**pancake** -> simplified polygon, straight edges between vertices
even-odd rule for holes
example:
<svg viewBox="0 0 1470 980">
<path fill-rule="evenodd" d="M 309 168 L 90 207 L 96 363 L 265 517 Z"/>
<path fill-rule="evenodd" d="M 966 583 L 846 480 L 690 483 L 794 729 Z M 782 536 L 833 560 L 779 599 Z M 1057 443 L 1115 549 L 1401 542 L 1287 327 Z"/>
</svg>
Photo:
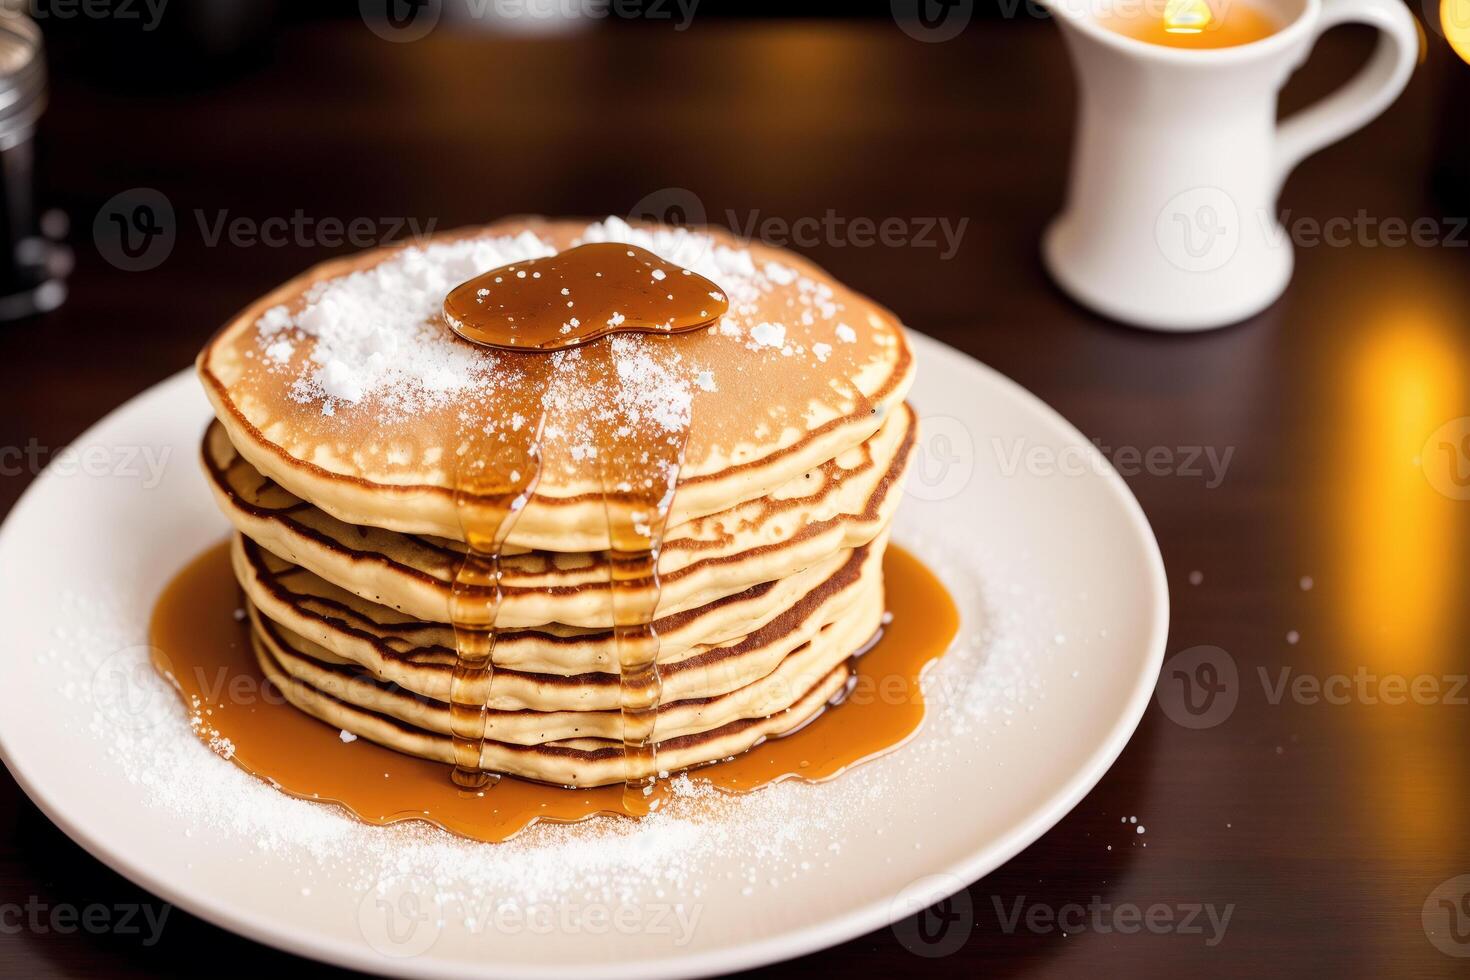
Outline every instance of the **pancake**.
<svg viewBox="0 0 1470 980">
<path fill-rule="evenodd" d="M 235 537 L 234 568 L 245 594 L 267 616 L 310 639 L 339 659 L 354 661 L 387 677 L 395 660 L 453 665 L 456 639 L 449 625 L 417 620 L 338 588 L 305 569 L 277 557 L 242 536 Z M 816 594 L 838 587 L 855 573 L 848 566 L 855 553 L 881 551 L 887 533 L 865 548 L 838 553 L 784 580 L 761 584 L 700 608 L 659 618 L 655 623 L 661 639 L 659 663 L 675 662 L 696 654 L 701 647 L 730 642 L 764 626 Z M 496 666 L 545 674 L 575 675 L 592 671 L 615 671 L 618 659 L 610 630 L 549 625 L 532 629 L 504 631 L 497 642 Z"/>
<path fill-rule="evenodd" d="M 912 455 L 917 421 L 908 405 L 900 405 L 866 442 L 797 477 L 770 496 L 672 528 L 659 559 L 661 616 L 693 610 L 755 586 L 793 576 L 841 552 L 871 543 L 887 525 L 902 495 L 897 491 Z M 218 502 L 237 530 L 271 552 L 360 597 L 422 622 L 446 621 L 455 573 L 464 553 L 448 541 L 350 525 L 294 496 L 237 455 L 222 426 L 212 426 L 206 435 L 203 460 Z M 502 598 L 496 623 L 507 630 L 558 625 L 595 629 L 610 622 L 608 568 L 605 554 L 522 553 L 502 559 Z"/>
<path fill-rule="evenodd" d="M 877 632 L 883 612 L 882 584 L 869 581 L 848 613 L 811 631 L 808 639 L 779 660 L 774 669 L 725 692 L 680 698 L 667 690 L 657 709 L 656 738 L 665 739 L 698 734 L 734 721 L 763 718 L 791 706 Z M 326 664 L 301 650 L 301 639 L 279 625 L 257 616 L 252 619 L 256 637 L 290 680 L 367 711 L 389 716 L 426 731 L 446 736 L 450 735 L 449 705 L 381 682 L 355 666 Z M 532 745 L 578 738 L 623 739 L 623 715 L 618 708 L 598 710 L 491 710 L 487 716 L 486 738 L 503 743 Z M 719 674 L 717 669 L 700 675 Z"/>
<path fill-rule="evenodd" d="M 587 430 L 612 399 L 634 399 L 629 415 L 682 411 L 690 419 L 670 528 L 761 497 L 867 441 L 901 403 L 912 379 L 912 359 L 896 317 L 788 251 L 738 242 L 726 232 L 628 226 L 616 219 L 594 224 L 516 219 L 439 236 L 420 247 L 384 249 L 320 265 L 247 307 L 209 342 L 197 361 L 200 377 L 231 443 L 262 475 L 344 523 L 458 540 L 463 538 L 454 497 L 459 455 L 470 445 L 465 423 L 515 426 L 548 412 L 540 482 L 509 533 L 511 548 L 588 553 L 609 547 L 607 520 L 598 468 L 588 465 Z M 629 335 L 612 338 L 620 384 L 604 392 L 588 357 L 497 352 L 459 339 L 442 326 L 439 310 L 447 290 L 490 267 L 551 254 L 581 242 L 611 240 L 635 243 L 722 285 L 731 310 L 716 326 L 676 338 Z M 517 383 L 524 356 L 557 358 L 546 393 Z"/>
<path fill-rule="evenodd" d="M 447 702 L 455 657 L 452 632 L 447 627 L 418 624 L 329 585 L 311 573 L 283 562 L 237 535 L 232 552 L 236 570 L 255 615 L 277 626 L 295 652 L 328 665 L 354 664 L 376 678 L 423 697 Z M 752 589 L 709 608 L 660 620 L 660 671 L 665 701 L 725 694 L 772 672 L 788 654 L 811 639 L 821 627 L 851 613 L 863 594 L 881 588 L 881 565 L 887 533 L 876 542 L 845 554 L 836 570 L 802 578 L 793 591 L 800 598 L 773 606 L 761 617 L 737 611 L 773 591 L 774 583 Z M 621 703 L 615 653 L 609 631 L 559 636 L 530 630 L 503 633 L 497 643 L 497 664 L 486 703 L 495 710 L 612 710 Z M 749 631 L 725 637 L 706 622 L 715 619 Z M 603 668 L 567 672 L 566 666 Z M 487 691 L 471 691 L 478 700 L 487 699 Z"/>
<path fill-rule="evenodd" d="M 845 690 L 852 673 L 846 660 L 829 672 L 787 708 L 766 716 L 733 721 L 704 732 L 658 739 L 657 756 L 661 772 L 675 772 L 737 755 L 766 738 L 780 735 L 802 726 Z M 258 634 L 253 634 L 255 652 L 262 671 L 295 707 L 335 727 L 401 752 L 449 764 L 455 762 L 451 739 L 340 699 L 296 681 L 278 664 Z M 581 737 L 554 742 L 523 745 L 487 740 L 481 750 L 482 769 L 563 786 L 588 787 L 624 782 L 627 767 L 622 742 Z"/>
<path fill-rule="evenodd" d="M 847 688 L 853 658 L 879 632 L 884 612 L 883 554 L 917 438 L 917 416 L 904 401 L 914 364 L 895 317 L 785 250 L 738 242 L 725 232 L 523 218 L 446 234 L 417 247 L 388 248 L 320 265 L 255 302 L 218 331 L 196 364 L 216 414 L 200 453 L 210 488 L 236 532 L 231 551 L 260 667 L 293 706 L 336 727 L 405 753 L 452 764 L 459 785 L 477 785 L 483 769 L 578 788 L 629 781 L 628 793 L 646 795 L 644 779 L 725 758 L 801 725 Z M 452 288 L 461 333 L 483 314 L 522 341 L 535 336 L 556 349 L 537 352 L 471 344 L 447 328 L 441 312 Z M 560 344 L 590 331 L 611 334 L 585 348 Z M 616 246 L 565 252 L 598 241 L 640 245 L 655 256 Z"/>
</svg>

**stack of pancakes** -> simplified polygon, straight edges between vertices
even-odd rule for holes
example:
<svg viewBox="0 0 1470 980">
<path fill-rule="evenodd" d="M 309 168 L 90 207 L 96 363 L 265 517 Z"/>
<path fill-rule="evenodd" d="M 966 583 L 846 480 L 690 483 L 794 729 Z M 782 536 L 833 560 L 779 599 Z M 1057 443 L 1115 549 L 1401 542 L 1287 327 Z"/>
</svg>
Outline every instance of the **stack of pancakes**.
<svg viewBox="0 0 1470 980">
<path fill-rule="evenodd" d="M 654 736 L 659 770 L 674 771 L 725 758 L 802 725 L 847 688 L 853 656 L 879 631 L 884 611 L 882 557 L 916 434 L 916 417 L 903 400 L 912 379 L 912 359 L 895 317 L 789 252 L 686 229 L 520 219 L 322 265 L 263 298 L 224 327 L 200 354 L 198 369 L 217 416 L 204 437 L 203 462 L 217 501 L 237 531 L 232 551 L 261 668 L 295 706 L 342 730 L 415 755 L 453 763 L 448 699 L 457 650 L 449 616 L 451 590 L 465 551 L 456 502 L 456 474 L 468 447 L 483 444 L 483 433 L 546 411 L 540 480 L 505 544 L 493 674 L 476 696 L 490 707 L 482 768 L 567 786 L 607 785 L 625 779 L 618 659 L 611 629 L 607 520 L 595 448 L 578 442 L 607 399 L 551 396 L 518 386 L 518 358 L 546 355 L 494 351 L 460 340 L 439 320 L 441 299 L 453 286 L 491 268 L 593 241 L 623 241 L 642 246 L 721 285 L 730 313 L 716 326 L 674 338 L 614 337 L 623 402 L 685 419 L 687 443 L 659 560 L 658 659 L 662 690 Z M 558 359 L 552 385 L 573 394 L 592 382 L 576 353 Z"/>
</svg>

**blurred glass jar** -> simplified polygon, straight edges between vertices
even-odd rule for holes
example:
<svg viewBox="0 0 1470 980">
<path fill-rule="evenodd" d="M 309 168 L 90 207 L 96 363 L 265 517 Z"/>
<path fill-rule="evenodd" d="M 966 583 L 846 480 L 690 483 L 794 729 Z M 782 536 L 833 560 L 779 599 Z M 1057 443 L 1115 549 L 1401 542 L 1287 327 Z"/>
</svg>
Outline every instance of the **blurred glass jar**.
<svg viewBox="0 0 1470 980">
<path fill-rule="evenodd" d="M 66 297 L 65 277 L 70 271 L 71 253 L 55 239 L 65 235 L 64 219 L 58 214 L 38 217 L 34 186 L 34 132 L 46 103 L 46 72 L 41 34 L 34 21 L 6 6 L 0 8 L 0 320 L 13 320 L 55 309 Z M 43 234 L 42 224 L 51 235 Z"/>
</svg>

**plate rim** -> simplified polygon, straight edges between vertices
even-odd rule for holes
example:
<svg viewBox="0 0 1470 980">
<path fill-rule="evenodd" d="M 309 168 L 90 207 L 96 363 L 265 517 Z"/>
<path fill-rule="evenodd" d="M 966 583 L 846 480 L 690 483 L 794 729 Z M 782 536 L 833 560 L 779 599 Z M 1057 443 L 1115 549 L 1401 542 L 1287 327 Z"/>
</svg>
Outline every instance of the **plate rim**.
<svg viewBox="0 0 1470 980">
<path fill-rule="evenodd" d="M 108 842 L 85 833 L 49 796 L 23 763 L 17 766 L 0 722 L 0 759 L 27 797 L 74 843 L 116 872 L 169 903 L 216 926 L 269 947 L 323 963 L 394 976 L 436 978 L 475 976 L 549 977 L 566 975 L 565 967 L 519 964 L 511 974 L 481 967 L 467 969 L 461 960 L 436 960 L 431 953 L 408 960 L 394 960 L 330 936 L 297 932 L 286 922 L 232 907 L 226 898 L 177 886 Z M 947 874 L 969 885 L 1007 862 L 1058 824 L 1101 780 L 1127 746 L 1147 710 L 1166 651 L 1170 614 L 1168 583 L 1157 538 L 1136 497 L 1102 454 L 1097 454 L 1100 483 L 1116 497 L 1132 531 L 1142 545 L 1147 567 L 1146 593 L 1151 603 L 1145 659 L 1122 711 L 1090 755 L 1043 804 L 1004 835 L 980 846 L 964 860 L 928 873 Z M 577 967 L 583 978 L 710 976 L 784 961 L 831 947 L 898 922 L 893 895 L 886 895 L 839 915 L 798 929 L 698 953 Z M 1022 385 L 969 354 L 908 327 L 911 344 L 933 356 L 958 358 L 1070 439 L 1088 447 L 1094 446 L 1066 417 Z M 85 444 L 97 430 L 167 387 L 183 386 L 193 379 L 193 368 L 184 368 L 127 399 L 77 436 L 70 445 Z M 22 493 L 0 527 L 0 554 L 31 504 L 56 479 L 49 465 Z"/>
</svg>

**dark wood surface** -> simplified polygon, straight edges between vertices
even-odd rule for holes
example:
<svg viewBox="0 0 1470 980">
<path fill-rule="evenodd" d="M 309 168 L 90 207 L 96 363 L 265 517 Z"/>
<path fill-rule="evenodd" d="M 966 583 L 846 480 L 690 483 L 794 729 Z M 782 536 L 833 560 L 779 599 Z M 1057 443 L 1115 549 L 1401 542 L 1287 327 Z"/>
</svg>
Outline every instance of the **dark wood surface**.
<svg viewBox="0 0 1470 980">
<path fill-rule="evenodd" d="M 168 89 L 106 83 L 80 53 L 58 48 L 42 158 L 46 198 L 72 215 L 77 264 L 67 305 L 44 318 L 0 327 L 0 446 L 61 446 L 113 406 L 187 364 L 209 331 L 250 298 L 342 246 L 210 246 L 195 216 L 414 219 L 446 228 L 513 212 L 619 214 L 661 187 L 693 190 L 712 221 L 813 216 L 969 220 L 958 252 L 823 241 L 801 250 L 902 314 L 909 324 L 965 350 L 1033 390 L 1107 448 L 1204 447 L 1234 454 L 1218 487 L 1187 473 L 1127 476 L 1160 540 L 1173 594 L 1170 654 L 1205 644 L 1223 648 L 1238 669 L 1238 706 L 1222 724 L 1194 731 L 1152 705 L 1131 744 L 1093 793 L 1038 843 L 969 889 L 968 940 L 947 957 L 915 957 L 888 929 L 771 972 L 928 971 L 941 975 L 1462 974 L 1465 963 L 1436 949 L 1421 924 L 1421 909 L 1439 883 L 1470 871 L 1469 695 L 1453 681 L 1467 672 L 1470 504 L 1436 492 L 1414 461 L 1435 427 L 1470 413 L 1470 250 L 1464 245 L 1386 247 L 1369 240 L 1298 248 L 1296 278 L 1285 299 L 1254 321 L 1220 332 L 1178 338 L 1132 331 L 1094 319 L 1052 289 L 1037 262 L 1038 234 L 1060 203 L 1073 108 L 1070 74 L 1052 25 L 1025 20 L 978 24 L 947 44 L 918 44 L 888 23 L 695 24 L 689 31 L 610 28 L 555 41 L 512 41 L 441 31 L 416 44 L 386 44 L 354 22 L 292 26 L 253 65 L 205 85 L 183 75 Z M 1464 124 L 1465 85 L 1442 40 L 1432 34 L 1428 60 L 1398 105 L 1364 131 L 1303 164 L 1283 194 L 1293 219 L 1454 217 L 1453 205 L 1430 192 L 1442 129 Z M 119 935 L 0 931 L 0 974 L 154 976 L 220 971 L 261 974 L 302 965 L 174 911 L 156 947 Z M 0 903 L 113 904 L 152 900 L 70 843 L 0 774 Z M 177 213 L 177 245 L 152 271 L 121 272 L 98 254 L 92 219 L 114 193 L 141 186 L 161 191 Z M 1005 929 L 1016 900 L 1062 913 L 1071 905 L 1233 909 L 1222 941 L 1189 932 Z M 1362 674 L 1441 678 L 1437 703 L 1385 704 L 1392 691 L 1357 681 L 1341 705 L 1273 691 L 1283 669 L 1321 681 Z M 1288 91 L 1290 105 L 1333 87 L 1363 59 L 1370 38 L 1349 30 L 1332 33 Z M 0 512 L 12 505 L 31 475 L 0 478 Z M 1136 842 L 1118 828 L 1123 815 L 1140 814 L 1149 832 Z"/>
</svg>

